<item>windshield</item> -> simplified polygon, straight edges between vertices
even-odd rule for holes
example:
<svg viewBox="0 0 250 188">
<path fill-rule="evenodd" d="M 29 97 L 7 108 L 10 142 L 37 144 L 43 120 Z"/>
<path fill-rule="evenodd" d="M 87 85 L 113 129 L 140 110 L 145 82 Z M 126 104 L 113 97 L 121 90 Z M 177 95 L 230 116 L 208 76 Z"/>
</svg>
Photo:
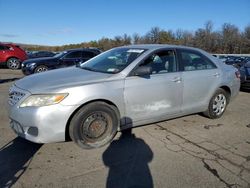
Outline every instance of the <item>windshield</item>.
<svg viewBox="0 0 250 188">
<path fill-rule="evenodd" d="M 54 57 L 59 58 L 63 56 L 65 56 L 63 55 L 67 53 L 67 51 L 64 51 L 62 52 L 57 53 Z"/>
<path fill-rule="evenodd" d="M 107 73 L 113 74 L 117 73 L 121 71 L 142 54 L 142 53 L 146 51 L 145 49 L 131 48 L 118 48 L 109 51 L 98 56 L 80 65 L 81 68 L 86 69 L 92 71 Z"/>
</svg>

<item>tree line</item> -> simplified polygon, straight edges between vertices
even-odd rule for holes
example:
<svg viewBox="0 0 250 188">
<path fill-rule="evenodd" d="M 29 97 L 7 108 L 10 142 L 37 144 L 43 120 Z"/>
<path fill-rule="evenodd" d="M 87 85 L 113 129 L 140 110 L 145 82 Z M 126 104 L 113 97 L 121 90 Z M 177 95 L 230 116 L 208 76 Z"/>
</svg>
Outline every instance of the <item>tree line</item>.
<svg viewBox="0 0 250 188">
<path fill-rule="evenodd" d="M 228 23 L 223 24 L 220 30 L 215 31 L 213 27 L 213 23 L 209 21 L 205 23 L 203 28 L 200 28 L 193 32 L 186 30 L 179 29 L 175 31 L 169 30 L 165 30 L 158 27 L 154 27 L 149 30 L 146 34 L 142 35 L 135 33 L 132 35 L 125 34 L 111 38 L 104 37 L 98 40 L 94 40 L 89 42 L 85 42 L 78 44 L 73 44 L 58 46 L 24 46 L 25 49 L 30 50 L 42 50 L 57 51 L 61 51 L 69 49 L 78 48 L 95 47 L 105 51 L 114 47 L 133 44 L 171 44 L 182 45 L 200 48 L 207 51 L 211 53 L 222 53 L 231 54 L 235 53 L 240 54 L 250 54 L 250 25 L 246 26 L 242 32 L 236 25 Z"/>
</svg>

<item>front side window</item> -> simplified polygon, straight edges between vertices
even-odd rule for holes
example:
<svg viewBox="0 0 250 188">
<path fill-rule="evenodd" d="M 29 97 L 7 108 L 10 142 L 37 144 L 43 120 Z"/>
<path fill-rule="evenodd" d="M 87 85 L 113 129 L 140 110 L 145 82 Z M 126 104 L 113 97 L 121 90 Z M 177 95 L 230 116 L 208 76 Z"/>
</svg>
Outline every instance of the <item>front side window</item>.
<svg viewBox="0 0 250 188">
<path fill-rule="evenodd" d="M 175 52 L 172 50 L 162 50 L 164 51 L 160 51 L 151 55 L 142 62 L 143 63 L 139 66 L 151 66 L 152 68 L 152 74 L 165 73 L 171 72 L 175 72 L 176 70 L 176 59 Z"/>
<path fill-rule="evenodd" d="M 91 71 L 107 73 L 114 74 L 119 72 L 126 68 L 126 67 L 146 51 L 145 49 L 129 48 L 116 48 L 102 54 L 86 62 L 79 66 L 83 69 L 86 69 Z"/>
<path fill-rule="evenodd" d="M 184 71 L 202 70 L 209 69 L 213 69 L 217 67 L 209 60 L 209 59 L 198 53 L 192 51 L 188 51 L 182 50 L 180 52 L 180 58 L 181 64 L 182 66 Z"/>
<path fill-rule="evenodd" d="M 71 52 L 64 57 L 68 59 L 69 58 L 81 58 L 81 51 L 73 51 L 75 52 Z"/>
</svg>

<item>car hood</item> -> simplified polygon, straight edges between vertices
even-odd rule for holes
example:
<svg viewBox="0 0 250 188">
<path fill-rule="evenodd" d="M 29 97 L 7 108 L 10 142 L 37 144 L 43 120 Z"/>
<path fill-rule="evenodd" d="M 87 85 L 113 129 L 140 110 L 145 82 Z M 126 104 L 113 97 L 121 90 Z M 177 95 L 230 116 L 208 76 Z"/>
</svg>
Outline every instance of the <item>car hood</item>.
<svg viewBox="0 0 250 188">
<path fill-rule="evenodd" d="M 64 68 L 50 71 L 41 73 L 39 73 L 24 77 L 16 82 L 15 85 L 20 88 L 28 91 L 31 93 L 35 94 L 40 93 L 45 93 L 56 92 L 63 89 L 77 86 L 82 85 L 94 83 L 98 82 L 102 82 L 111 77 L 112 77 L 112 74 L 108 74 L 90 71 L 75 67 L 71 67 L 69 68 Z"/>
<path fill-rule="evenodd" d="M 55 61 L 58 59 L 54 57 L 43 57 L 41 58 L 32 58 L 27 60 L 22 63 L 25 65 L 31 63 L 42 62 L 47 61 L 45 62 L 51 61 Z"/>
</svg>

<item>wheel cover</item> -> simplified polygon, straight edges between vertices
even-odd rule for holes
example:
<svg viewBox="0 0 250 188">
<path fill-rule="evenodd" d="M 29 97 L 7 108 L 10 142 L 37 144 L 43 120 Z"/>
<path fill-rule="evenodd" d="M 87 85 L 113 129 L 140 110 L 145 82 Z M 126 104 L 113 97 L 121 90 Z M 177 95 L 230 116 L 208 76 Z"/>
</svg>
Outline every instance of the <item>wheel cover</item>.
<svg viewBox="0 0 250 188">
<path fill-rule="evenodd" d="M 37 72 L 43 72 L 47 71 L 47 68 L 45 67 L 38 67 L 36 71 Z"/>
<path fill-rule="evenodd" d="M 16 59 L 11 59 L 7 62 L 9 63 L 9 67 L 13 69 L 15 69 L 19 68 L 19 66 L 20 62 Z"/>
<path fill-rule="evenodd" d="M 218 116 L 222 114 L 225 110 L 227 101 L 226 102 L 226 98 L 224 94 L 219 94 L 214 98 L 213 105 L 213 112 Z"/>
<path fill-rule="evenodd" d="M 111 126 L 112 128 L 112 122 L 111 118 L 107 113 L 103 112 L 95 112 L 91 114 L 83 121 L 81 128 L 81 134 L 84 139 L 90 142 L 94 142 L 101 141 L 107 137 L 108 136 L 110 136 L 110 132 L 109 130 Z"/>
</svg>

